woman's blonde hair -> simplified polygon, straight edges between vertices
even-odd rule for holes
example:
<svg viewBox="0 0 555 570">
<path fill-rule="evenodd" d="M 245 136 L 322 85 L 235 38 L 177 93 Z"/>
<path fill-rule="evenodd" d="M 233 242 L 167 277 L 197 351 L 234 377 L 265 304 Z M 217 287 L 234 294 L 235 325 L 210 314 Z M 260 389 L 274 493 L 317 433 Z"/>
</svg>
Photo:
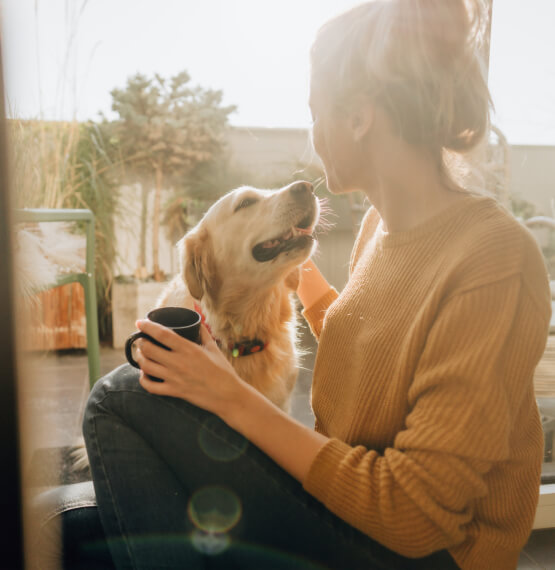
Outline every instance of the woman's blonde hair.
<svg viewBox="0 0 555 570">
<path fill-rule="evenodd" d="M 487 84 L 486 73 L 480 57 L 480 50 L 484 25 L 483 0 L 375 0 L 358 6 L 327 22 L 319 31 L 311 51 L 312 82 L 331 96 L 338 105 L 348 104 L 350 96 L 363 93 L 386 110 L 399 134 L 408 143 L 426 147 L 441 160 L 444 151 L 465 152 L 474 147 L 488 131 L 491 100 Z"/>
</svg>

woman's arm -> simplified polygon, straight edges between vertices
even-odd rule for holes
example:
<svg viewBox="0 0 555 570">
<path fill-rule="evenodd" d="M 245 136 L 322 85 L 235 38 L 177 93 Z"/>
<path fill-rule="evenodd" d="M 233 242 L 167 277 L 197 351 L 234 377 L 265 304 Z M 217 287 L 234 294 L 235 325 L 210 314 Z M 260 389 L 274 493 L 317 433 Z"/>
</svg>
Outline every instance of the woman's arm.
<svg viewBox="0 0 555 570">
<path fill-rule="evenodd" d="M 311 259 L 305 262 L 301 268 L 300 279 L 299 285 L 297 290 L 297 294 L 304 308 L 308 308 L 312 306 L 329 292 L 331 288 L 329 284 Z"/>
<path fill-rule="evenodd" d="M 327 438 L 291 418 L 253 388 L 238 377 L 235 371 L 204 327 L 201 334 L 202 346 L 197 345 L 184 339 L 165 327 L 147 320 L 137 321 L 137 327 L 172 350 L 168 351 L 142 339 L 137 342 L 139 349 L 137 359 L 142 371 L 140 381 L 144 389 L 153 394 L 182 398 L 221 417 L 228 425 L 240 433 L 269 456 L 286 471 L 302 483 L 305 479 L 311 465 L 319 451 L 327 442 Z M 163 383 L 148 380 L 147 374 L 165 379 Z"/>
<path fill-rule="evenodd" d="M 328 442 L 328 438 L 310 428 L 306 427 L 278 408 L 252 387 L 243 382 L 237 386 L 237 394 L 232 404 L 221 411 L 220 417 L 231 427 L 242 434 L 252 443 L 260 449 L 292 476 L 302 483 L 306 480 L 310 467 L 322 447 Z"/>
<path fill-rule="evenodd" d="M 303 316 L 308 323 L 313 334 L 318 340 L 322 329 L 324 317 L 328 308 L 335 300 L 338 296 L 337 292 L 326 280 L 316 266 L 313 261 L 309 259 L 301 268 L 300 281 L 297 290 L 297 294 L 304 307 Z"/>
</svg>

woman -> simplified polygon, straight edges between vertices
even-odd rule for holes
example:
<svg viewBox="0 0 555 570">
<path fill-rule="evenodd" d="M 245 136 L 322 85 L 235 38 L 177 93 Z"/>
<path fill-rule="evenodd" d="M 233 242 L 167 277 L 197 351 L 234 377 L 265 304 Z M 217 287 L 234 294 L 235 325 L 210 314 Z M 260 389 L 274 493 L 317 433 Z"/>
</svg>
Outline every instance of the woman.
<svg viewBox="0 0 555 570">
<path fill-rule="evenodd" d="M 328 285 L 312 262 L 306 265 L 298 292 L 305 316 L 319 342 L 311 393 L 317 426 L 310 430 L 280 411 L 237 376 L 205 329 L 198 347 L 154 323 L 139 320 L 137 327 L 171 348 L 171 353 L 142 340 L 138 359 L 142 373 L 123 366 L 98 382 L 90 396 L 84 427 L 100 516 L 118 568 L 377 568 L 514 569 L 531 528 L 537 501 L 543 448 L 542 430 L 533 392 L 533 371 L 544 349 L 550 316 L 550 296 L 544 263 L 534 240 L 503 208 L 457 184 L 447 166 L 446 152 L 463 153 L 473 149 L 488 131 L 489 94 L 476 53 L 480 17 L 479 4 L 460 0 L 394 0 L 368 2 L 324 24 L 312 48 L 310 105 L 314 121 L 312 142 L 324 165 L 329 191 L 338 194 L 362 189 L 373 206 L 366 215 L 352 253 L 349 281 L 340 295 Z M 147 373 L 166 380 L 161 384 L 148 380 Z M 224 456 L 209 452 L 220 446 Z"/>
</svg>

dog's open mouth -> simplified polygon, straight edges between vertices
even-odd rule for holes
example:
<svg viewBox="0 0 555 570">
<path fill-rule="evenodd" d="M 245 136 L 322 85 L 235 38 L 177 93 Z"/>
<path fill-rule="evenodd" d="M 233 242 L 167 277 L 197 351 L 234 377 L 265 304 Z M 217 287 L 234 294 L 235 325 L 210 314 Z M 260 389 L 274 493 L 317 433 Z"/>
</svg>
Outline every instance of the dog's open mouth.
<svg viewBox="0 0 555 570">
<path fill-rule="evenodd" d="M 297 249 L 303 249 L 313 242 L 312 230 L 311 225 L 313 222 L 313 215 L 311 212 L 297 224 L 281 235 L 269 240 L 258 243 L 252 250 L 252 254 L 255 260 L 259 262 L 265 262 L 275 259 L 279 254 Z"/>
</svg>

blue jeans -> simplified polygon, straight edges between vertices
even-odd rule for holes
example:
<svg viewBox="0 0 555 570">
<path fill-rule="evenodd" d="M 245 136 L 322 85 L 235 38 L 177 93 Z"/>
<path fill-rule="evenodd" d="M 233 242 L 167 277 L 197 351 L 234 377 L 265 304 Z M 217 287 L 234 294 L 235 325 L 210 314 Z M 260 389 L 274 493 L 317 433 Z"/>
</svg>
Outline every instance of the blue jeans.
<svg viewBox="0 0 555 570">
<path fill-rule="evenodd" d="M 88 519 L 99 515 L 110 552 L 117 568 L 158 569 L 174 568 L 203 569 L 315 569 L 332 568 L 341 570 L 414 568 L 446 570 L 457 567 L 446 550 L 416 561 L 404 558 L 379 544 L 336 517 L 266 455 L 217 417 L 182 400 L 148 394 L 138 383 L 138 370 L 124 364 L 97 382 L 89 398 L 83 425 L 98 508 L 88 510 Z"/>
</svg>

